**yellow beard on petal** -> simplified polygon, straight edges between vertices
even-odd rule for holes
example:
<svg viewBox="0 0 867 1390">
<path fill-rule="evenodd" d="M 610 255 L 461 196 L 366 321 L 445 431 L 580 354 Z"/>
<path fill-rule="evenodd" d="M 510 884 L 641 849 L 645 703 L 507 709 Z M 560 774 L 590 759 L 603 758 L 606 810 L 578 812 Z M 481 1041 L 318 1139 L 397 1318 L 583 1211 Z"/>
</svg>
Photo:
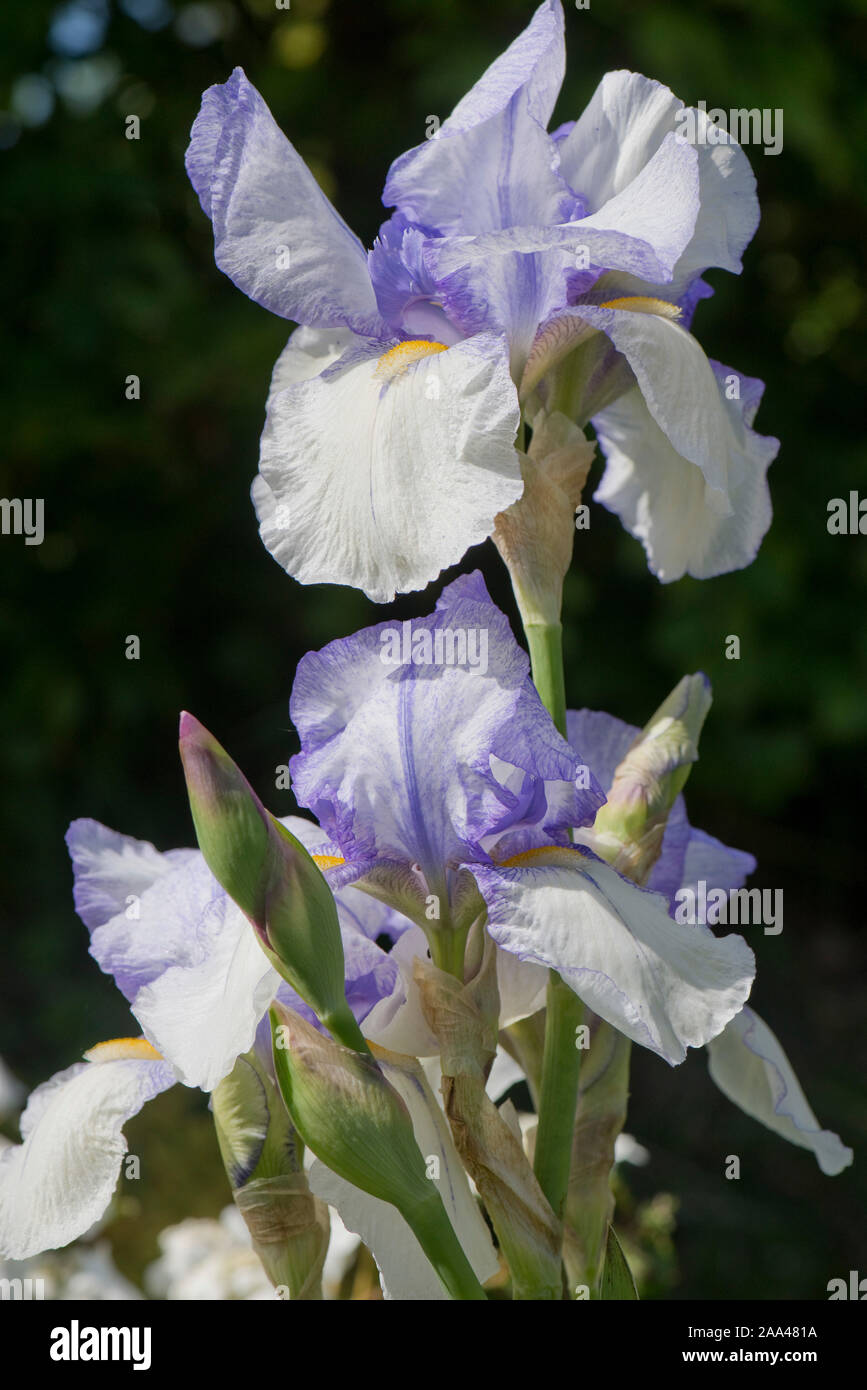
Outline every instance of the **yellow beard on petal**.
<svg viewBox="0 0 867 1390">
<path fill-rule="evenodd" d="M 119 1038 L 98 1043 L 83 1053 L 85 1060 L 96 1062 L 132 1059 L 135 1060 L 164 1060 L 161 1054 L 143 1037 L 131 1037 L 127 1038 Z"/>
<path fill-rule="evenodd" d="M 636 296 L 613 299 L 602 303 L 600 307 L 655 315 L 673 320 L 678 319 L 681 315 L 681 308 L 669 302 L 657 298 Z"/>
<path fill-rule="evenodd" d="M 579 848 L 563 846 L 541 846 L 517 854 L 502 860 L 495 860 L 499 867 L 518 867 L 541 861 L 553 863 L 568 864 L 574 861 L 573 856 L 585 857 Z"/>
<path fill-rule="evenodd" d="M 446 345 L 425 340 L 410 340 L 395 345 L 379 358 L 375 373 L 376 377 L 389 382 L 406 371 L 408 367 L 427 356 L 447 351 Z"/>
<path fill-rule="evenodd" d="M 324 870 L 345 864 L 345 859 L 338 856 L 311 854 L 311 857 L 320 870 Z"/>
</svg>

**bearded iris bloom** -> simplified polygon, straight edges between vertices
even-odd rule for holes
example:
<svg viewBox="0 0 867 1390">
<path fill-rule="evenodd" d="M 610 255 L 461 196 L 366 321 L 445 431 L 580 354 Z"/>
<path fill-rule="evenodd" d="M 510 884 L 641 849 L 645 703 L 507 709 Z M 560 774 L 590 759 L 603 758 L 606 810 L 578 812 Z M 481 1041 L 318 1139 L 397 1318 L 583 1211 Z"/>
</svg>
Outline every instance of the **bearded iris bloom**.
<svg viewBox="0 0 867 1390">
<path fill-rule="evenodd" d="M 0 1244 L 14 1259 L 66 1244 L 92 1225 L 109 1203 L 126 1150 L 122 1126 L 156 1095 L 178 1082 L 210 1092 L 254 1042 L 273 997 L 312 1017 L 266 959 L 247 920 L 214 880 L 197 849 L 159 852 L 151 845 L 114 832 L 92 820 L 72 824 L 67 837 L 74 870 L 76 908 L 91 933 L 91 954 L 118 985 L 145 1035 L 96 1044 L 84 1057 L 34 1092 L 22 1117 L 22 1143 L 0 1154 Z M 349 888 L 336 898 L 346 961 L 348 1000 L 361 1021 L 376 1001 L 393 990 L 399 970 L 375 939 L 396 941 L 409 925 L 388 908 Z M 329 848 L 325 836 L 308 821 L 290 816 L 286 826 L 312 850 Z"/>
<path fill-rule="evenodd" d="M 687 329 L 697 302 L 711 292 L 701 274 L 714 265 L 734 272 L 759 220 L 753 175 L 738 144 L 691 145 L 679 132 L 683 107 L 667 88 L 633 73 L 609 73 L 578 121 L 547 133 L 565 65 L 561 0 L 545 0 L 528 27 L 465 96 L 431 140 L 399 157 L 388 172 L 383 201 L 394 209 L 368 254 L 328 201 L 241 69 L 205 93 L 187 155 L 188 173 L 214 228 L 216 264 L 254 301 L 299 325 L 275 367 L 254 494 L 264 544 L 284 568 L 299 581 L 349 583 L 379 602 L 423 586 L 493 531 L 495 517 L 520 498 L 523 486 L 515 441 L 522 407 L 567 409 L 581 426 L 592 420 L 609 463 L 597 494 L 645 544 L 651 568 L 663 579 L 717 574 L 750 563 L 771 517 L 764 475 L 778 445 L 751 431 L 762 385 L 708 360 Z"/>
<path fill-rule="evenodd" d="M 414 622 L 418 632 L 487 630 L 487 672 L 413 663 L 396 669 L 382 661 L 389 625 L 370 628 L 305 657 L 299 665 L 289 710 L 303 746 L 291 765 L 295 795 L 315 814 L 346 860 L 342 873 L 393 903 L 427 929 L 435 960 L 444 936 L 464 933 L 485 912 L 489 934 L 510 962 L 534 967 L 537 981 L 552 967 L 599 1016 L 673 1064 L 717 1034 L 744 1004 L 753 978 L 753 953 L 739 936 L 716 938 L 708 929 L 678 928 L 661 896 L 638 888 L 569 837 L 573 827 L 591 826 L 605 794 L 583 757 L 558 734 L 530 679 L 527 659 L 477 573 L 448 585 L 432 617 Z M 371 1015 L 376 1021 L 389 1006 L 384 1000 Z"/>
</svg>

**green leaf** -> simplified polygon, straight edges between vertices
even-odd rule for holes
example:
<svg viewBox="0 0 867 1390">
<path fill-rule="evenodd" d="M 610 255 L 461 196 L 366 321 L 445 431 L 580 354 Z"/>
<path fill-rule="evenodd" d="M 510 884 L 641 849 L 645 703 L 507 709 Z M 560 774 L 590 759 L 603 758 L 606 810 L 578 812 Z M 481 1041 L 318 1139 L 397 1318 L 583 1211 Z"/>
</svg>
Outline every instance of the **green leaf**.
<svg viewBox="0 0 867 1390">
<path fill-rule="evenodd" d="M 601 1282 L 600 1299 L 606 1301 L 638 1300 L 638 1295 L 634 1279 L 613 1228 L 609 1225 L 605 1260 Z"/>
</svg>

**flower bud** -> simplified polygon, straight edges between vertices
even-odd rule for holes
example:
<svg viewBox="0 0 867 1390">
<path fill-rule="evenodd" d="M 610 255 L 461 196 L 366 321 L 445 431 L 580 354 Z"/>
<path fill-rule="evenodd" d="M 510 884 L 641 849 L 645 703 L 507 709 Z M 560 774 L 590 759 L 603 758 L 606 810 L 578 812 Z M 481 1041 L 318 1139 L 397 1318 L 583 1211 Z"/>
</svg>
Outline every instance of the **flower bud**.
<svg viewBox="0 0 867 1390">
<path fill-rule="evenodd" d="M 303 845 L 267 811 L 240 770 L 213 736 L 191 715 L 183 713 L 180 726 L 180 749 L 199 846 L 212 873 L 253 924 L 262 947 L 276 969 L 334 1032 L 356 1046 L 366 1047 L 345 1000 L 344 955 L 335 899 L 323 875 Z"/>
<path fill-rule="evenodd" d="M 593 848 L 619 871 L 640 884 L 645 882 L 660 852 L 668 814 L 686 782 L 693 762 L 698 758 L 697 742 L 712 699 L 708 679 L 700 673 L 684 677 L 654 714 L 617 768 L 607 801 L 598 812 L 592 834 Z"/>
<path fill-rule="evenodd" d="M 321 1299 L 321 1275 L 329 1240 L 328 1208 L 310 1192 L 302 1164 L 302 1148 L 274 1082 L 253 1051 L 237 1059 L 233 1071 L 213 1090 L 211 1103 L 220 1151 L 233 1191 L 234 1199 L 250 1232 L 253 1246 L 274 1286 L 287 1290 L 291 1301 Z"/>
<path fill-rule="evenodd" d="M 425 1163 L 418 1147 L 407 1105 L 382 1074 L 372 1057 L 359 1054 L 332 1041 L 295 1012 L 275 1001 L 271 1013 L 274 1036 L 274 1059 L 278 1082 L 292 1121 L 307 1145 L 333 1172 L 373 1196 L 395 1205 L 404 1215 L 438 1195 L 426 1176 Z"/>
</svg>

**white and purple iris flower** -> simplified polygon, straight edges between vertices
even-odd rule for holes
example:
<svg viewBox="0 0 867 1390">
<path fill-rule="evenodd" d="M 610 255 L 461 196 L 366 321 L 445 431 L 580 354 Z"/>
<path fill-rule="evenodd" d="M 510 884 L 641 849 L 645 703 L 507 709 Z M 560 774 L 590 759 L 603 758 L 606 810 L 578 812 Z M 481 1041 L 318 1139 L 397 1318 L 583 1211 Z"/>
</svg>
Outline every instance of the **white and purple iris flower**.
<svg viewBox="0 0 867 1390">
<path fill-rule="evenodd" d="M 753 954 L 741 938 L 675 922 L 668 912 L 678 889 L 704 877 L 710 887 L 737 888 L 754 866 L 751 858 L 690 827 L 680 797 L 672 812 L 648 892 L 638 888 L 569 837 L 572 828 L 589 828 L 635 731 L 607 715 L 586 711 L 569 715 L 569 743 L 559 736 L 530 682 L 527 659 L 476 574 L 447 587 L 433 615 L 414 623 L 408 663 L 386 661 L 388 625 L 370 628 L 309 655 L 299 666 L 291 707 L 303 746 L 293 763 L 296 795 L 321 819 L 321 828 L 297 816 L 285 823 L 318 859 L 335 892 L 345 952 L 348 1001 L 367 1038 L 399 1052 L 432 1057 L 437 1051 L 413 989 L 413 960 L 428 955 L 424 929 L 371 892 L 404 901 L 410 915 L 434 896 L 442 909 L 430 932 L 483 912 L 497 948 L 503 1026 L 542 1007 L 547 966 L 555 968 L 597 1014 L 671 1062 L 681 1061 L 688 1046 L 709 1045 L 712 1076 L 731 1099 L 782 1136 L 815 1152 L 824 1172 L 839 1172 L 852 1158 L 835 1134 L 820 1130 L 777 1039 L 744 1004 L 753 979 Z M 198 850 L 164 852 L 83 819 L 69 830 L 77 910 L 91 932 L 91 953 L 124 993 L 144 1036 L 101 1044 L 34 1092 L 22 1117 L 22 1143 L 0 1152 L 0 1250 L 16 1259 L 73 1241 L 102 1215 L 111 1198 L 126 1150 L 122 1127 L 147 1101 L 177 1082 L 211 1091 L 255 1041 L 273 996 L 310 1013 L 272 968 L 247 920 L 212 877 Z M 412 1236 L 387 1205 L 367 1197 L 318 1165 L 310 1177 L 389 1269 L 393 1296 L 440 1296 Z M 456 1204 L 450 1210 L 477 1270 L 490 1269 L 491 1250 L 473 1217 L 459 1161 L 428 1095 L 414 1119 L 428 1146 L 436 1140 Z M 486 632 L 486 670 L 436 662 L 437 652 L 461 653 L 461 635 Z"/>
<path fill-rule="evenodd" d="M 565 66 L 561 0 L 545 0 L 524 32 L 492 65 L 430 139 L 396 159 L 388 173 L 383 198 L 394 209 L 369 253 L 340 218 L 242 70 L 205 92 L 187 155 L 188 173 L 214 229 L 216 263 L 251 299 L 298 325 L 274 370 L 254 497 L 264 544 L 287 572 L 303 583 L 334 582 L 361 588 L 376 602 L 425 585 L 493 531 L 495 517 L 521 496 L 523 485 L 515 442 L 522 406 L 551 406 L 554 373 L 571 363 L 574 419 L 582 426 L 591 418 L 608 463 L 596 496 L 640 539 L 660 580 L 714 575 L 749 564 L 771 520 L 765 474 L 779 444 L 751 431 L 763 385 L 708 359 L 688 330 L 696 303 L 712 292 L 701 276 L 711 266 L 736 272 L 759 218 L 754 178 L 741 147 L 714 129 L 714 142 L 692 144 L 678 132 L 685 109 L 667 88 L 636 73 L 612 72 L 603 79 L 580 119 L 547 133 Z"/>
</svg>

